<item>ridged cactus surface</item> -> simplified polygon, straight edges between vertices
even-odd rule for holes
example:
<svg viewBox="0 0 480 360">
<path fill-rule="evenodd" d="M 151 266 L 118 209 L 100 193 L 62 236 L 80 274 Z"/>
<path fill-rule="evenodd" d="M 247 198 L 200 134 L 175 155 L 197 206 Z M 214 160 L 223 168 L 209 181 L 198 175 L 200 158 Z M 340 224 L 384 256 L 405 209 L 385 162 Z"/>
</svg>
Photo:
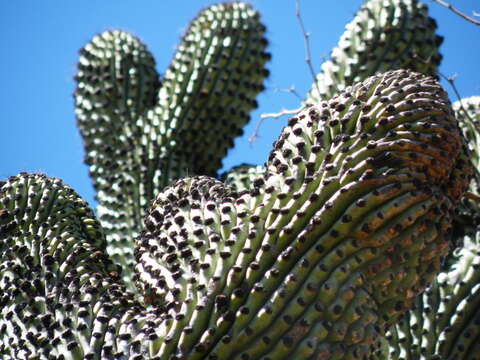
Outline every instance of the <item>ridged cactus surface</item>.
<svg viewBox="0 0 480 360">
<path fill-rule="evenodd" d="M 221 161 L 248 120 L 250 111 L 256 107 L 255 97 L 263 88 L 263 81 L 268 73 L 264 66 L 269 57 L 265 50 L 267 43 L 263 36 L 265 29 L 260 22 L 258 13 L 245 3 L 231 2 L 212 6 L 204 10 L 191 22 L 160 84 L 153 57 L 139 39 L 121 31 L 110 31 L 97 35 L 80 52 L 75 95 L 77 122 L 85 144 L 86 158 L 99 203 L 97 213 L 106 233 L 109 254 L 124 267 L 124 276 L 129 281 L 133 263 L 133 240 L 141 230 L 146 209 L 157 193 L 173 180 L 189 175 L 200 174 L 214 176 L 221 166 Z"/>
<path fill-rule="evenodd" d="M 409 69 L 429 75 L 434 76 L 441 57 L 438 52 L 438 47 L 443 39 L 435 34 L 436 26 L 435 21 L 428 17 L 426 5 L 415 0 L 369 0 L 364 3 L 351 22 L 347 24 L 345 32 L 331 54 L 331 59 L 323 63 L 321 69 L 307 96 L 306 103 L 313 103 L 322 99 L 328 99 L 352 84 L 378 72 L 397 69 Z"/>
<path fill-rule="evenodd" d="M 463 238 L 458 239 L 456 246 L 444 261 L 442 273 L 438 274 L 433 284 L 420 296 L 416 298 L 413 309 L 406 313 L 399 323 L 388 331 L 383 347 L 376 352 L 375 359 L 446 359 L 450 360 L 459 359 L 480 360 L 480 245 L 479 218 L 480 214 L 477 200 L 470 198 L 463 198 L 459 211 L 464 223 L 456 225 L 462 227 Z M 480 150 L 477 145 L 478 135 L 477 122 L 480 115 L 479 97 L 471 97 L 456 102 L 452 105 L 460 126 L 469 144 L 469 158 L 478 170 L 478 158 Z M 469 193 L 478 196 L 477 181 L 472 181 Z"/>
<path fill-rule="evenodd" d="M 434 79 L 407 71 L 394 71 L 372 77 L 345 90 L 341 95 L 311 107 L 289 120 L 267 160 L 267 173 L 247 192 L 238 193 L 213 178 L 203 176 L 179 180 L 159 194 L 145 220 L 146 229 L 136 241 L 138 284 L 150 307 L 144 309 L 124 287 L 105 252 L 106 242 L 100 226 L 82 200 L 60 181 L 26 173 L 9 179 L 0 190 L 2 264 L 0 274 L 2 305 L 0 320 L 1 351 L 5 359 L 31 356 L 82 358 L 110 357 L 176 359 L 318 359 L 362 359 L 381 346 L 379 335 L 411 306 L 416 295 L 432 281 L 447 250 L 453 211 L 468 182 L 468 163 L 462 163 L 460 134 L 445 93 Z"/>
<path fill-rule="evenodd" d="M 460 135 L 444 92 L 433 79 L 404 71 L 396 71 L 370 78 L 329 101 L 310 108 L 290 120 L 270 155 L 263 181 L 256 181 L 250 192 L 237 196 L 219 183 L 203 178 L 179 181 L 158 197 L 146 221 L 147 232 L 137 242 L 139 263 L 137 267 L 144 289 L 152 300 L 165 307 L 172 318 L 167 337 L 169 342 L 160 349 L 181 351 L 178 356 L 191 356 L 192 348 L 220 359 L 254 359 L 265 358 L 306 359 L 315 357 L 351 359 L 369 355 L 382 331 L 408 309 L 417 294 L 432 281 L 447 250 L 451 218 L 455 204 L 468 183 L 468 164 L 455 161 L 461 152 Z"/>
<path fill-rule="evenodd" d="M 137 37 L 112 29 L 96 36 L 81 50 L 74 95 L 77 119 L 99 205 L 96 218 L 85 202 L 60 180 L 41 174 L 20 173 L 0 183 L 0 359 L 135 359 L 190 360 L 449 359 L 480 359 L 480 336 L 479 133 L 480 97 L 470 97 L 452 105 L 436 78 L 436 68 L 440 60 L 435 22 L 428 17 L 426 6 L 414 0 L 369 0 L 363 4 L 318 76 L 305 102 L 305 109 L 287 121 L 264 166 L 239 165 L 216 179 L 222 160 L 248 118 L 266 75 L 267 43 L 258 13 L 242 2 L 230 2 L 206 7 L 190 24 L 165 75 L 158 76 L 153 57 Z"/>
<path fill-rule="evenodd" d="M 480 151 L 479 143 L 480 137 L 480 129 L 479 125 L 480 115 L 480 96 L 473 96 L 471 97 L 462 99 L 453 103 L 452 105 L 461 130 L 464 136 L 464 141 L 468 150 L 468 159 L 472 164 L 474 168 L 474 175 L 470 183 L 468 196 L 464 197 L 458 210 L 458 214 L 456 218 L 457 223 L 455 227 L 460 244 L 463 236 L 476 237 L 477 228 L 480 224 L 480 165 L 479 167 Z"/>
<path fill-rule="evenodd" d="M 477 233 L 476 238 L 465 238 L 461 248 L 456 249 L 451 259 L 452 265 L 448 270 L 439 274 L 434 284 L 415 301 L 414 308 L 405 315 L 398 324 L 390 329 L 386 337 L 389 343 L 388 348 L 383 349 L 383 354 L 378 359 L 391 359 L 468 359 L 472 360 L 480 359 L 480 244 Z"/>
<path fill-rule="evenodd" d="M 473 96 L 471 97 L 462 99 L 455 102 L 452 105 L 459 123 L 461 129 L 468 143 L 471 154 L 471 160 L 475 167 L 479 168 L 480 144 L 480 96 Z"/>
</svg>

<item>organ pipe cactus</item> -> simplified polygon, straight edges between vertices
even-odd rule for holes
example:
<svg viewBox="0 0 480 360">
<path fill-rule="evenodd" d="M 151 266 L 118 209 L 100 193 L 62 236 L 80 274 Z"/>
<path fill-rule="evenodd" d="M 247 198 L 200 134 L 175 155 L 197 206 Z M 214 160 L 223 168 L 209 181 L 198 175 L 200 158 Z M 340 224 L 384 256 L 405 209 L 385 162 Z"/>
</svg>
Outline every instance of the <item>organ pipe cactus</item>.
<svg viewBox="0 0 480 360">
<path fill-rule="evenodd" d="M 439 60 L 433 22 L 427 17 L 425 7 L 413 1 L 368 1 L 362 9 L 367 45 L 373 32 L 386 49 L 376 67 L 360 68 L 334 92 L 307 99 L 305 109 L 288 121 L 263 167 L 237 166 L 217 181 L 214 177 L 226 152 L 248 117 L 265 76 L 266 44 L 258 14 L 247 5 L 237 2 L 215 5 L 202 11 L 192 22 L 161 83 L 155 71 L 153 58 L 139 40 L 124 32 L 110 31 L 96 36 L 81 52 L 75 96 L 78 122 L 99 203 L 97 220 L 85 202 L 60 180 L 40 174 L 21 173 L 0 184 L 0 355 L 6 359 L 335 359 L 476 358 L 478 343 L 478 253 L 475 192 L 469 188 L 477 136 L 475 122 L 479 107 L 469 106 L 463 117 L 434 78 L 436 61 L 426 64 L 422 54 Z M 461 211 L 472 222 L 457 250 L 447 256 L 450 242 L 457 235 L 456 221 Z M 404 60 L 392 63 L 389 37 L 394 32 Z M 354 24 L 363 24 L 357 14 Z"/>
</svg>

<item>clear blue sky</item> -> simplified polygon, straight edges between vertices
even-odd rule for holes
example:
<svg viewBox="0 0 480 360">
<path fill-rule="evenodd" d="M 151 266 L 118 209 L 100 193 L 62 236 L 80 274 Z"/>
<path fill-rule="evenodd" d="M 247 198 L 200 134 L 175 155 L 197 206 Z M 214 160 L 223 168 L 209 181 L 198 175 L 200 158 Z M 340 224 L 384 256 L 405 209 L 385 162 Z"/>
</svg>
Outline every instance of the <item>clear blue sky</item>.
<svg viewBox="0 0 480 360">
<path fill-rule="evenodd" d="M 32 0 L 4 1 L 0 2 L 0 41 L 2 48 L 0 59 L 0 111 L 2 127 L 0 134 L 0 180 L 22 171 L 38 171 L 61 178 L 94 207 L 93 191 L 86 166 L 82 163 L 83 153 L 81 139 L 75 125 L 72 95 L 75 86 L 74 79 L 78 50 L 90 40 L 93 35 L 108 29 L 118 28 L 129 31 L 141 38 L 155 56 L 160 74 L 168 65 L 182 31 L 199 10 L 214 2 L 197 0 L 104 0 L 100 1 Z M 276 112 L 284 108 L 297 108 L 300 101 L 291 95 L 275 91 L 276 88 L 287 88 L 293 85 L 302 96 L 310 87 L 312 80 L 304 60 L 303 40 L 295 14 L 295 0 L 252 0 L 254 7 L 261 12 L 264 24 L 268 27 L 269 51 L 274 55 L 269 65 L 271 75 L 266 84 L 267 89 L 258 99 L 260 108 L 255 112 L 243 138 L 237 139 L 236 147 L 223 162 L 226 169 L 243 162 L 263 164 L 272 144 L 287 120 L 269 120 L 262 126 L 259 140 L 251 145 L 247 139 L 252 133 L 261 113 Z M 479 61 L 480 57 L 480 28 L 461 19 L 444 8 L 426 0 L 430 8 L 430 15 L 437 20 L 439 27 L 438 33 L 446 38 L 441 50 L 444 56 L 441 71 L 447 75 L 458 74 L 457 86 L 462 96 L 480 95 Z M 343 32 L 345 24 L 350 21 L 362 2 L 357 0 L 322 1 L 316 0 L 303 0 L 301 4 L 305 26 L 310 33 L 314 67 L 319 70 L 322 57 L 327 57 Z M 479 0 L 452 0 L 453 4 L 468 12 L 472 10 L 480 11 Z M 450 88 L 446 87 L 454 101 L 454 95 Z"/>
</svg>

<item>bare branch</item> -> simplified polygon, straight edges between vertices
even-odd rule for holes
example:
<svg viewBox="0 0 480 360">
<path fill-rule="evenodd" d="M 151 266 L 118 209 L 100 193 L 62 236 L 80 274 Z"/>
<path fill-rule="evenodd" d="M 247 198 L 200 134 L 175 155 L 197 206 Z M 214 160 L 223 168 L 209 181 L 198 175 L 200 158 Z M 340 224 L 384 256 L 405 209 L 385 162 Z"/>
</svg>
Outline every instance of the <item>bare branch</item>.
<svg viewBox="0 0 480 360">
<path fill-rule="evenodd" d="M 450 4 L 446 2 L 443 0 L 431 0 L 434 2 L 440 5 L 445 7 L 464 19 L 476 25 L 480 25 L 480 21 L 471 17 L 467 15 L 455 8 Z M 473 11 L 473 15 L 478 17 L 480 15 Z"/>
<path fill-rule="evenodd" d="M 290 93 L 296 97 L 300 100 L 304 100 L 303 99 L 300 95 L 295 89 L 294 85 L 291 85 L 290 87 L 286 89 L 280 88 L 275 88 L 274 91 L 277 92 L 281 92 Z"/>
<path fill-rule="evenodd" d="M 304 106 L 298 107 L 300 108 L 290 110 L 286 109 L 284 109 L 281 111 L 277 113 L 271 113 L 261 114 L 256 126 L 256 127 L 253 133 L 247 140 L 251 143 L 255 142 L 258 138 L 259 130 L 264 120 L 270 118 L 277 119 L 282 117 L 286 115 L 291 115 L 296 114 L 304 109 Z"/>
<path fill-rule="evenodd" d="M 262 119 L 273 118 L 279 118 L 286 115 L 290 115 L 295 114 L 303 110 L 304 106 L 302 106 L 296 109 L 290 109 L 292 110 L 284 109 L 277 113 L 271 113 L 263 114 L 259 117 Z"/>
<path fill-rule="evenodd" d="M 305 29 L 304 23 L 301 15 L 300 6 L 300 0 L 296 0 L 296 16 L 298 20 L 304 38 L 305 56 L 305 62 L 306 62 L 311 74 L 313 80 L 319 94 L 321 94 L 320 93 L 316 79 L 316 73 L 313 67 L 311 59 L 310 38 L 310 33 L 308 33 Z"/>
</svg>

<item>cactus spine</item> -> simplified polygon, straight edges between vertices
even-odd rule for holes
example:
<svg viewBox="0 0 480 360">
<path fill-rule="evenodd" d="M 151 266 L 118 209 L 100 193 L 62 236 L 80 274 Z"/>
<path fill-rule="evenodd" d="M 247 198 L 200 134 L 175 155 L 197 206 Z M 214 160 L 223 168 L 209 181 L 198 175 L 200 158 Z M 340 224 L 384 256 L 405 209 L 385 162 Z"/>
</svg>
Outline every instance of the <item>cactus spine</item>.
<svg viewBox="0 0 480 360">
<path fill-rule="evenodd" d="M 474 98 L 452 105 L 434 77 L 440 41 L 423 5 L 412 0 L 369 1 L 361 8 L 307 97 L 308 107 L 288 121 L 263 167 L 240 166 L 223 175 L 223 182 L 213 179 L 230 144 L 247 120 L 265 76 L 266 44 L 258 14 L 238 1 L 208 7 L 193 20 L 161 82 L 154 69 L 154 59 L 137 38 L 116 30 L 97 35 L 81 52 L 75 96 L 77 118 L 98 199 L 97 220 L 85 202 L 62 181 L 38 174 L 21 173 L 0 184 L 0 353 L 4 359 L 243 359 L 396 359 L 419 358 L 475 359 L 478 352 L 479 324 L 477 208 L 470 179 L 478 158 L 477 136 L 478 101 Z M 449 253 L 449 242 L 459 234 L 459 219 L 467 221 L 456 251 Z"/>
</svg>

